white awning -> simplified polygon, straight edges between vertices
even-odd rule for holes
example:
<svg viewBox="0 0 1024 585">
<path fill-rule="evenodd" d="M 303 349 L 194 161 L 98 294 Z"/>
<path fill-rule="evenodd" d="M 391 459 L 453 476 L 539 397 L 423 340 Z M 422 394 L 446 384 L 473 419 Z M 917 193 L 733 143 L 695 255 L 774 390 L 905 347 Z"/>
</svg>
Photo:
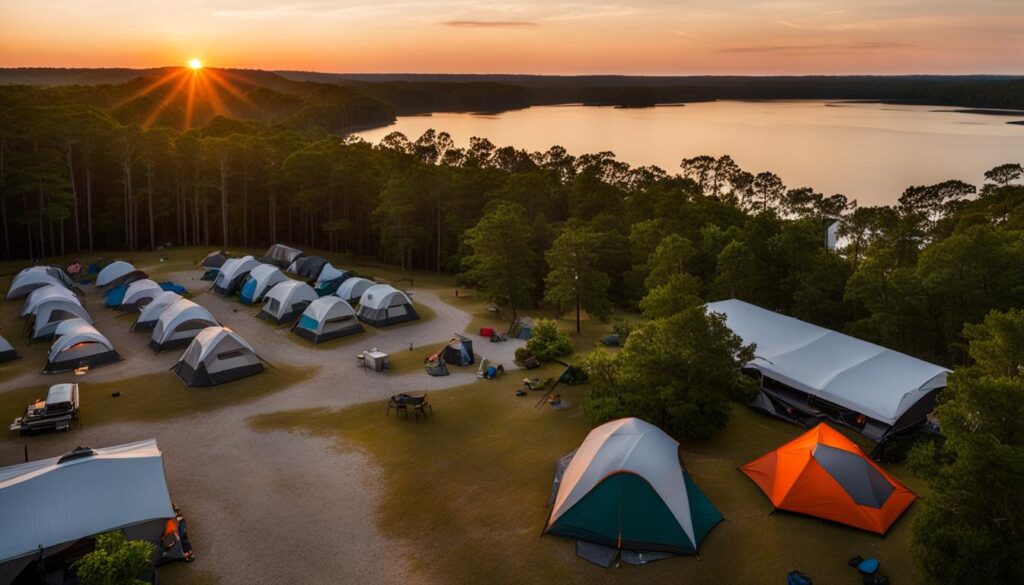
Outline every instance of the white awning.
<svg viewBox="0 0 1024 585">
<path fill-rule="evenodd" d="M 747 365 L 788 386 L 891 425 L 913 405 L 931 391 L 946 386 L 947 369 L 883 347 L 758 307 L 742 301 L 733 299 L 706 304 L 708 311 L 725 315 L 727 326 L 747 344 L 756 344 L 755 359 Z"/>
</svg>

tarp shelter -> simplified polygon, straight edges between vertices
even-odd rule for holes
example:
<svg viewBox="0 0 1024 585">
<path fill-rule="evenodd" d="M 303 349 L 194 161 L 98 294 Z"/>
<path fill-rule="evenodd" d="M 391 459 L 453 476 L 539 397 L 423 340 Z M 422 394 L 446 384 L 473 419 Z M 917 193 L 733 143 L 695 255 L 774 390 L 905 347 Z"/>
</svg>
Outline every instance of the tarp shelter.
<svg viewBox="0 0 1024 585">
<path fill-rule="evenodd" d="M 359 319 L 376 327 L 382 327 L 419 319 L 419 315 L 414 308 L 410 299 L 405 293 L 388 285 L 377 285 L 366 289 L 360 299 L 358 314 Z"/>
<path fill-rule="evenodd" d="M 827 424 L 822 423 L 792 441 L 740 468 L 765 492 L 776 508 L 809 515 L 844 524 L 884 535 L 894 523 L 916 499 L 916 495 L 867 458 L 857 445 Z"/>
<path fill-rule="evenodd" d="M 532 320 L 528 317 L 520 317 L 512 327 L 510 335 L 512 337 L 524 340 L 529 340 L 532 336 L 532 331 L 534 324 Z"/>
<path fill-rule="evenodd" d="M 36 563 L 47 567 L 46 560 L 55 558 L 78 542 L 114 530 L 123 530 L 129 540 L 147 540 L 154 545 L 154 563 L 162 550 L 161 541 L 167 520 L 175 517 L 167 485 L 161 452 L 154 439 L 101 449 L 79 448 L 60 457 L 33 461 L 0 469 L 0 563 L 0 585 L 19 582 L 19 575 L 28 583 L 40 579 Z"/>
<path fill-rule="evenodd" d="M 312 301 L 306 308 L 292 329 L 294 333 L 315 343 L 359 333 L 364 331 L 364 327 L 358 320 L 352 307 L 342 299 L 332 296 L 325 296 Z"/>
<path fill-rule="evenodd" d="M 245 304 L 256 304 L 263 300 L 265 294 L 274 286 L 289 279 L 278 267 L 272 264 L 260 264 L 252 269 L 244 280 L 239 291 L 239 300 Z"/>
<path fill-rule="evenodd" d="M 159 283 L 160 288 L 164 291 L 174 292 L 180 295 L 184 295 L 187 294 L 187 289 L 183 286 L 168 281 Z"/>
<path fill-rule="evenodd" d="M 324 267 L 328 262 L 325 258 L 318 256 L 302 256 L 294 261 L 289 268 L 289 271 L 303 278 L 311 280 L 317 280 Z"/>
<path fill-rule="evenodd" d="M 161 285 L 150 279 L 142 279 L 129 284 L 121 304 L 118 308 L 122 310 L 129 311 L 136 310 L 152 301 L 157 296 L 163 293 L 164 290 Z"/>
<path fill-rule="evenodd" d="M 468 337 L 456 334 L 445 346 L 440 353 L 446 363 L 459 366 L 468 366 L 473 364 L 475 360 L 472 342 Z"/>
<path fill-rule="evenodd" d="M 139 316 L 131 328 L 132 331 L 151 331 L 162 313 L 169 307 L 184 297 L 174 292 L 169 291 L 165 291 L 154 298 L 151 302 L 141 309 Z"/>
<path fill-rule="evenodd" d="M 80 301 L 75 293 L 63 286 L 58 284 L 51 284 L 36 289 L 27 296 L 25 302 L 22 307 L 21 316 L 26 317 L 35 312 L 36 308 L 43 302 L 56 297 L 60 297 L 80 303 Z"/>
<path fill-rule="evenodd" d="M 292 280 L 277 285 L 266 295 L 262 310 L 257 316 L 261 319 L 272 321 L 278 324 L 290 323 L 297 319 L 311 303 L 318 298 L 314 290 L 306 283 Z"/>
<path fill-rule="evenodd" d="M 60 323 L 56 330 L 55 339 L 48 353 L 48 358 L 43 373 L 57 373 L 75 370 L 84 367 L 95 368 L 121 360 L 121 356 L 115 351 L 109 340 L 85 320 L 71 319 Z"/>
<path fill-rule="evenodd" d="M 103 268 L 99 273 L 96 280 L 96 286 L 101 287 L 110 286 L 136 270 L 132 264 L 124 261 L 116 260 Z"/>
<path fill-rule="evenodd" d="M 199 266 L 210 269 L 220 268 L 228 258 L 228 255 L 222 250 L 218 250 L 210 253 L 201 261 L 199 262 Z"/>
<path fill-rule="evenodd" d="M 120 284 L 109 288 L 104 296 L 104 307 L 110 309 L 119 307 L 122 303 L 129 285 L 125 284 Z"/>
<path fill-rule="evenodd" d="M 349 271 L 336 268 L 331 264 L 327 262 L 322 269 L 317 279 L 315 288 L 318 295 L 322 297 L 333 294 L 344 281 L 352 276 Z"/>
<path fill-rule="evenodd" d="M 725 315 L 727 326 L 747 344 L 756 344 L 755 358 L 744 369 L 760 379 L 761 392 L 751 407 L 805 426 L 825 418 L 847 426 L 876 441 L 923 423 L 934 408 L 937 391 L 945 387 L 948 370 L 901 353 L 737 300 L 708 303 L 707 311 Z"/>
<path fill-rule="evenodd" d="M 204 328 L 192 341 L 179 360 L 172 368 L 176 375 L 188 386 L 211 386 L 225 383 L 260 373 L 264 369 L 260 358 L 249 344 L 229 328 L 218 326 Z"/>
<path fill-rule="evenodd" d="M 6 299 L 9 300 L 25 296 L 42 287 L 52 285 L 60 286 L 66 288 L 72 288 L 62 280 L 52 274 L 49 267 L 34 267 L 22 271 L 12 279 L 11 285 L 7 292 Z"/>
<path fill-rule="evenodd" d="M 163 311 L 154 326 L 149 345 L 155 352 L 187 346 L 198 333 L 207 327 L 220 325 L 207 309 L 187 299 L 180 299 Z"/>
<path fill-rule="evenodd" d="M 10 342 L 5 339 L 1 334 L 0 337 L 0 363 L 8 362 L 21 357 L 19 353 L 14 348 Z"/>
<path fill-rule="evenodd" d="M 260 264 L 254 257 L 248 255 L 241 258 L 230 258 L 223 264 L 215 280 L 211 290 L 216 294 L 223 296 L 228 296 L 234 293 L 241 284 L 242 280 L 256 267 Z"/>
<path fill-rule="evenodd" d="M 378 283 L 361 277 L 352 277 L 343 281 L 338 287 L 334 295 L 346 301 L 352 306 L 359 302 L 364 292 Z"/>
<path fill-rule="evenodd" d="M 36 340 L 49 338 L 55 335 L 56 329 L 61 322 L 72 319 L 81 319 L 89 323 L 93 322 L 90 315 L 77 299 L 70 299 L 60 296 L 54 296 L 49 299 L 39 303 L 29 318 L 27 325 L 31 327 L 31 339 Z"/>
<path fill-rule="evenodd" d="M 262 260 L 263 262 L 272 263 L 283 269 L 288 267 L 298 258 L 303 255 L 302 251 L 286 245 L 280 244 L 275 244 L 268 249 Z"/>
<path fill-rule="evenodd" d="M 544 532 L 582 541 L 597 546 L 577 548 L 584 556 L 607 567 L 618 551 L 625 559 L 627 553 L 639 553 L 642 558 L 651 553 L 695 554 L 702 540 L 723 518 L 693 481 L 681 463 L 678 443 L 655 426 L 636 418 L 624 418 L 606 423 L 592 430 L 577 450 L 559 460 L 553 485 L 553 504 Z"/>
</svg>

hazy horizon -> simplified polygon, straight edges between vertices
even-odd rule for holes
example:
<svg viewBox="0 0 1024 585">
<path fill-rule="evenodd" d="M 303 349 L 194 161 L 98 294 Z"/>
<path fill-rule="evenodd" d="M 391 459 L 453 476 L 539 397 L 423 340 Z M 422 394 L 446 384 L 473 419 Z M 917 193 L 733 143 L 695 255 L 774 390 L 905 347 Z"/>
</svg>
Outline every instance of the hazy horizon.
<svg viewBox="0 0 1024 585">
<path fill-rule="evenodd" d="M 27 3 L 0 0 L 0 20 L 6 24 L 0 39 L 0 67 L 143 68 L 174 66 L 196 56 L 212 67 L 363 74 L 602 75 L 680 76 L 697 75 L 1024 75 L 1024 3 L 1008 0 L 981 0 L 969 3 L 928 0 L 784 0 L 761 2 L 749 0 L 689 1 L 647 0 L 589 3 L 482 3 L 454 0 L 431 2 L 412 0 L 304 0 L 117 1 L 53 0 L 44 11 Z"/>
</svg>

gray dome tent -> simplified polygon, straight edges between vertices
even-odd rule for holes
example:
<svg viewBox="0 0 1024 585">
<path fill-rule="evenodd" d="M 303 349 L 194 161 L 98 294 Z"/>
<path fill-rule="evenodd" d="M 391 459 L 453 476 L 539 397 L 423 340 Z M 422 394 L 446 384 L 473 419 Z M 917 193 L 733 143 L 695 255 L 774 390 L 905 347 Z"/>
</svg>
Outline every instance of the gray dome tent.
<svg viewBox="0 0 1024 585">
<path fill-rule="evenodd" d="M 116 285 L 122 279 L 136 270 L 132 264 L 124 261 L 116 260 L 103 268 L 99 273 L 96 280 L 96 287 L 102 287 Z"/>
<path fill-rule="evenodd" d="M 475 361 L 474 352 L 472 342 L 468 337 L 456 334 L 445 346 L 440 353 L 440 355 L 446 363 L 459 366 L 465 366 L 472 365 Z"/>
<path fill-rule="evenodd" d="M 308 284 L 298 281 L 290 280 L 277 285 L 266 295 L 262 311 L 258 314 L 258 318 L 274 322 L 278 324 L 289 323 L 296 319 L 303 313 L 307 306 L 318 298 L 314 290 Z"/>
<path fill-rule="evenodd" d="M 324 267 L 328 262 L 325 258 L 318 256 L 302 256 L 294 261 L 289 268 L 289 271 L 303 278 L 311 280 L 317 280 Z"/>
<path fill-rule="evenodd" d="M 222 384 L 260 373 L 264 369 L 259 356 L 251 346 L 229 328 L 218 326 L 204 328 L 192 341 L 179 360 L 172 368 L 176 375 L 188 386 L 209 386 Z"/>
<path fill-rule="evenodd" d="M 293 332 L 302 337 L 316 343 L 359 333 L 365 330 L 356 317 L 355 312 L 349 304 L 340 298 L 332 296 L 327 296 L 316 299 L 308 306 L 292 328 Z"/>
<path fill-rule="evenodd" d="M 243 279 L 256 267 L 260 264 L 256 259 L 251 256 L 245 256 L 241 258 L 232 258 L 227 260 L 220 269 L 215 279 L 211 290 L 216 294 L 222 296 L 227 296 L 235 292 L 240 285 Z"/>
<path fill-rule="evenodd" d="M 56 297 L 59 297 L 81 303 L 76 294 L 69 289 L 57 284 L 50 284 L 36 289 L 27 296 L 21 311 L 21 316 L 26 317 L 32 314 L 41 303 Z"/>
<path fill-rule="evenodd" d="M 84 319 L 72 319 L 60 323 L 55 333 L 56 337 L 49 351 L 43 373 L 57 373 L 71 371 L 84 367 L 95 368 L 121 360 L 121 356 L 115 351 L 110 341 Z"/>
<path fill-rule="evenodd" d="M 91 316 L 77 299 L 70 299 L 57 295 L 52 295 L 50 298 L 43 300 L 38 304 L 30 317 L 27 325 L 32 329 L 31 340 L 47 339 L 53 337 L 60 322 L 72 319 L 81 319 L 92 324 Z"/>
<path fill-rule="evenodd" d="M 261 261 L 273 264 L 281 268 L 288 268 L 295 260 L 303 255 L 302 251 L 292 247 L 282 244 L 275 244 L 268 249 Z"/>
<path fill-rule="evenodd" d="M 376 285 L 366 290 L 361 297 L 358 315 L 359 319 L 376 327 L 388 326 L 403 322 L 419 319 L 419 316 L 413 307 L 410 299 L 405 293 L 389 285 Z"/>
<path fill-rule="evenodd" d="M 132 311 L 148 304 L 156 297 L 164 292 L 160 285 L 148 278 L 135 281 L 128 285 L 127 289 L 121 303 L 117 308 L 124 311 Z"/>
<path fill-rule="evenodd" d="M 272 264 L 260 264 L 252 269 L 244 280 L 239 290 L 239 300 L 245 304 L 255 304 L 261 302 L 268 291 L 274 286 L 289 279 L 278 267 Z"/>
<path fill-rule="evenodd" d="M 220 325 L 207 309 L 187 299 L 181 299 L 166 309 L 159 317 L 154 327 L 149 345 L 155 352 L 187 346 L 199 332 L 207 327 Z"/>
<path fill-rule="evenodd" d="M 1 334 L 0 337 L 0 363 L 8 362 L 21 357 L 19 353 L 14 348 L 11 343 L 6 340 Z"/>
<path fill-rule="evenodd" d="M 330 262 L 323 266 L 317 279 L 315 288 L 318 295 L 325 296 L 333 294 L 344 281 L 352 276 L 350 272 L 336 268 Z"/>
<path fill-rule="evenodd" d="M 199 263 L 199 266 L 210 269 L 220 268 L 228 258 L 228 255 L 222 250 L 218 250 L 210 253 Z"/>
<path fill-rule="evenodd" d="M 130 330 L 133 331 L 151 331 L 162 313 L 169 307 L 184 297 L 172 291 L 164 291 L 163 293 L 153 298 L 153 300 L 140 310 L 140 314 Z"/>
<path fill-rule="evenodd" d="M 364 292 L 378 283 L 361 277 L 350 277 L 341 282 L 334 294 L 336 296 L 353 305 L 359 302 Z"/>
<path fill-rule="evenodd" d="M 38 289 L 50 285 L 55 285 L 70 289 L 72 285 L 67 282 L 59 276 L 58 270 L 51 267 L 44 267 L 40 266 L 23 270 L 16 275 L 12 281 L 6 296 L 8 300 L 25 296 Z"/>
</svg>

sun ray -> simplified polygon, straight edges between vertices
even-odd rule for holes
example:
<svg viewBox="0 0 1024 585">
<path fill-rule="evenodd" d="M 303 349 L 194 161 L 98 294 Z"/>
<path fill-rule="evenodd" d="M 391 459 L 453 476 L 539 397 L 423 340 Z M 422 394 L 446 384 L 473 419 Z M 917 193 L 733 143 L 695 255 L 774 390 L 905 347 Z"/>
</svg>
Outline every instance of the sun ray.
<svg viewBox="0 0 1024 585">
<path fill-rule="evenodd" d="M 243 93 L 230 82 L 226 77 L 227 76 L 220 75 L 220 72 L 214 71 L 209 71 L 209 79 L 215 84 L 241 100 L 248 105 L 254 105 L 250 98 Z"/>
<path fill-rule="evenodd" d="M 226 108 L 218 93 L 211 83 L 208 75 L 198 74 L 196 76 L 200 84 L 199 88 L 201 97 L 210 102 L 214 113 L 220 115 L 226 113 Z"/>
<path fill-rule="evenodd" d="M 152 125 L 168 105 L 172 104 L 175 99 L 181 92 L 189 79 L 187 76 L 182 76 L 179 82 L 168 93 L 161 102 L 157 105 L 146 119 L 142 125 L 145 129 Z"/>
<path fill-rule="evenodd" d="M 195 100 L 196 86 L 196 75 L 188 76 L 188 90 L 186 100 L 186 106 L 184 124 L 184 130 L 188 130 L 191 129 L 192 119 Z"/>
<path fill-rule="evenodd" d="M 176 77 L 185 75 L 186 69 L 177 69 L 158 77 L 151 83 L 138 91 L 126 97 L 122 100 L 114 104 L 115 109 L 124 105 L 133 100 L 138 99 L 173 81 Z"/>
</svg>

